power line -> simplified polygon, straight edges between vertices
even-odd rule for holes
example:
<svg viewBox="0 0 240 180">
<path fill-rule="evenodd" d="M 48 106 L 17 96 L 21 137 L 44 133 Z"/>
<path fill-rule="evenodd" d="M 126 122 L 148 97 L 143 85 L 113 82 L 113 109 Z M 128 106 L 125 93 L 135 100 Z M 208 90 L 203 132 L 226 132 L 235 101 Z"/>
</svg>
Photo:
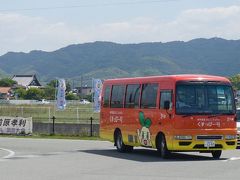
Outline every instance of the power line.
<svg viewBox="0 0 240 180">
<path fill-rule="evenodd" d="M 65 9 L 80 8 L 97 7 L 109 6 L 126 5 L 132 5 L 145 4 L 162 3 L 178 1 L 180 0 L 147 0 L 149 1 L 139 0 L 141 1 L 136 1 L 132 2 L 128 1 L 123 2 L 109 3 L 90 4 L 77 5 L 67 6 L 59 6 L 47 7 L 31 8 L 13 9 L 0 9 L 0 12 L 19 11 L 25 11 L 42 10 L 48 10 Z"/>
</svg>

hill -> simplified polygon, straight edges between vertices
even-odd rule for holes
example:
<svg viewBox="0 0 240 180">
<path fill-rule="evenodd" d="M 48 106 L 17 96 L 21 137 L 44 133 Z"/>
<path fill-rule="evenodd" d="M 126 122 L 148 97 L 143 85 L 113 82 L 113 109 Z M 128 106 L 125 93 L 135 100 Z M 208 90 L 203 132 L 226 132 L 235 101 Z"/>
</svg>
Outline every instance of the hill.
<svg viewBox="0 0 240 180">
<path fill-rule="evenodd" d="M 109 42 L 99 42 L 71 45 L 52 52 L 36 51 L 32 51 L 29 53 L 22 53 L 10 52 L 0 57 L 0 74 L 30 74 L 34 73 L 38 75 L 41 80 L 49 80 L 58 77 L 73 79 L 79 79 L 81 75 L 87 78 L 112 78 L 117 77 L 140 76 L 172 74 L 199 73 L 228 76 L 231 76 L 240 72 L 240 40 L 228 40 L 216 38 L 210 39 L 196 39 L 186 42 L 179 41 L 164 43 L 159 42 L 151 43 L 129 44 L 120 44 Z"/>
</svg>

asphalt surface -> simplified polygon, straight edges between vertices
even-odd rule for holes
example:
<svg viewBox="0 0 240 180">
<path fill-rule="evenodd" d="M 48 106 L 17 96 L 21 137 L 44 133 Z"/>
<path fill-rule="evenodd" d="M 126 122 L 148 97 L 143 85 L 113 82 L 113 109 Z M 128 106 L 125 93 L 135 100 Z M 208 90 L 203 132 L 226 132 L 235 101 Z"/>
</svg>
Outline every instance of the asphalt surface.
<svg viewBox="0 0 240 180">
<path fill-rule="evenodd" d="M 121 180 L 135 180 L 162 179 L 166 180 L 175 179 L 221 179 L 228 180 L 240 178 L 240 150 L 228 151 L 224 151 L 220 160 L 213 160 L 210 154 L 188 153 L 174 153 L 170 159 L 166 160 L 160 158 L 155 150 L 141 148 L 137 148 L 131 153 L 118 153 L 112 143 L 103 141 L 69 140 L 29 139 L 16 138 L 0 138 L 0 180 L 86 180 Z"/>
</svg>

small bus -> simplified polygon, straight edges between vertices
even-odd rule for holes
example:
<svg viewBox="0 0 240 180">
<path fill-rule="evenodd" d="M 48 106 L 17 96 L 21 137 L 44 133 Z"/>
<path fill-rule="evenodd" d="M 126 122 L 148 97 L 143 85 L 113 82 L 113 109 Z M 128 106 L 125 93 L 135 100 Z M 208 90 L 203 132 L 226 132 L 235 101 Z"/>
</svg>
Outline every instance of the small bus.
<svg viewBox="0 0 240 180">
<path fill-rule="evenodd" d="M 211 153 L 214 159 L 219 159 L 223 150 L 232 150 L 236 149 L 237 143 L 236 110 L 233 90 L 230 81 L 226 78 L 218 76 L 202 75 L 169 75 L 167 76 L 159 76 L 130 78 L 110 79 L 104 81 L 101 97 L 100 126 L 100 137 L 113 142 L 119 152 L 127 152 L 132 151 L 134 146 L 139 146 L 156 149 L 162 158 L 168 158 L 172 152 L 196 151 L 206 153 Z"/>
</svg>

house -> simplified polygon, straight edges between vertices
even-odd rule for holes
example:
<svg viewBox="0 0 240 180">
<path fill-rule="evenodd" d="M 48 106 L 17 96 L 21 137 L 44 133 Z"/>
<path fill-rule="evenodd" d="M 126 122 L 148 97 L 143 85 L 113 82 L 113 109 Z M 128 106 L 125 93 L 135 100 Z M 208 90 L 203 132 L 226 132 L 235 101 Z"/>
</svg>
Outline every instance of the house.
<svg viewBox="0 0 240 180">
<path fill-rule="evenodd" d="M 11 87 L 0 87 L 0 99 L 9 99 L 11 94 Z"/>
<path fill-rule="evenodd" d="M 28 89 L 32 87 L 38 88 L 42 87 L 35 74 L 33 75 L 14 75 L 12 79 L 12 80 L 16 81 L 18 85 L 24 87 L 24 88 Z"/>
<path fill-rule="evenodd" d="M 82 86 L 84 87 L 76 87 L 75 89 L 77 90 L 77 94 L 82 96 L 91 95 L 92 93 L 92 87 Z"/>
</svg>

